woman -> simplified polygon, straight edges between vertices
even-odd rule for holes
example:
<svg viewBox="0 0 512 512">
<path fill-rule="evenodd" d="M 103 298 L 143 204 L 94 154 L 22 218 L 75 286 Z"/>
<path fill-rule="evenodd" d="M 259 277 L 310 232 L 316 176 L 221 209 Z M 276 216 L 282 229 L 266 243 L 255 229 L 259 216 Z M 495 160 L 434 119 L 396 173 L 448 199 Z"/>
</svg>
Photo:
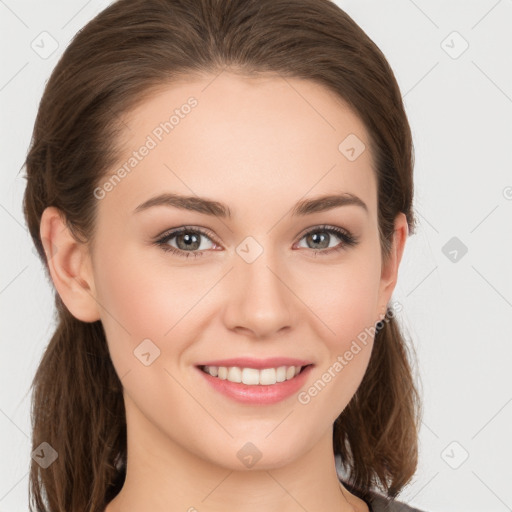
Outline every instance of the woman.
<svg viewBox="0 0 512 512">
<path fill-rule="evenodd" d="M 33 381 L 33 449 L 30 491 L 35 510 L 127 512 L 145 510 L 326 511 L 415 510 L 394 500 L 416 470 L 420 405 L 404 339 L 394 317 L 399 307 L 391 301 L 406 238 L 413 228 L 412 138 L 396 80 L 382 53 L 345 12 L 326 0 L 193 0 L 118 0 L 78 32 L 54 70 L 41 101 L 26 162 L 27 180 L 24 208 L 31 235 L 55 288 L 58 324 Z"/>
</svg>

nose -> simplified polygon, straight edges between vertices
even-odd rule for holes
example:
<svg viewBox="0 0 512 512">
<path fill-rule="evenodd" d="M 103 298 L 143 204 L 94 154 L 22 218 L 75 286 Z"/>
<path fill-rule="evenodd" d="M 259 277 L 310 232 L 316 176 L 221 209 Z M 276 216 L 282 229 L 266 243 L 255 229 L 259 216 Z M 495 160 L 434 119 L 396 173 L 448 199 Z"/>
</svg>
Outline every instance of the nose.
<svg viewBox="0 0 512 512">
<path fill-rule="evenodd" d="M 254 262 L 248 263 L 241 258 L 235 262 L 235 267 L 230 273 L 226 293 L 227 299 L 224 311 L 224 321 L 227 328 L 241 334 L 245 334 L 257 339 L 270 338 L 278 334 L 282 334 L 293 327 L 298 317 L 297 300 L 289 283 L 289 273 L 283 271 L 284 265 L 279 265 L 275 260 L 266 256 L 266 250 Z"/>
</svg>

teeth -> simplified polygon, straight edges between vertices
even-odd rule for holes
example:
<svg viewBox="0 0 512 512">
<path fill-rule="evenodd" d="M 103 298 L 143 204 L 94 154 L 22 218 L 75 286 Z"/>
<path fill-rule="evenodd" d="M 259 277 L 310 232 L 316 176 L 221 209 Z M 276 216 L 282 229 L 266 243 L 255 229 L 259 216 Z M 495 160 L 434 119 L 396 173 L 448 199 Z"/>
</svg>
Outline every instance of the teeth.
<svg viewBox="0 0 512 512">
<path fill-rule="evenodd" d="M 267 368 L 260 370 L 252 368 L 206 366 L 201 368 L 211 376 L 237 383 L 243 383 L 249 385 L 271 385 L 294 378 L 301 370 L 301 366 L 283 366 L 276 368 Z"/>
<path fill-rule="evenodd" d="M 280 366 L 282 367 L 278 367 L 276 371 L 276 378 L 277 382 L 282 382 L 286 380 L 286 366 Z"/>
<path fill-rule="evenodd" d="M 243 368 L 242 373 L 242 381 L 244 384 L 251 385 L 259 385 L 260 373 L 257 369 L 248 368 Z"/>
<path fill-rule="evenodd" d="M 263 369 L 258 372 L 259 374 L 259 383 L 263 385 L 271 385 L 276 383 L 277 382 L 276 377 L 276 370 L 273 368 L 269 368 L 267 369 Z M 295 375 L 295 371 L 294 373 L 293 377 Z"/>
<path fill-rule="evenodd" d="M 242 381 L 242 372 L 240 368 L 238 367 L 229 367 L 228 370 L 227 376 L 227 380 L 232 381 L 230 382 L 241 383 Z"/>
</svg>

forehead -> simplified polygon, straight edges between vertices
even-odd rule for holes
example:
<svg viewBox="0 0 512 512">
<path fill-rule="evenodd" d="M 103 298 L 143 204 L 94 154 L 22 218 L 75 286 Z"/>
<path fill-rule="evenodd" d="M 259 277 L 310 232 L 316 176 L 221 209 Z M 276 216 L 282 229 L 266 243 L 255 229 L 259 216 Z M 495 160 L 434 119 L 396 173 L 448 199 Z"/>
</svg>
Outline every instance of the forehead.
<svg viewBox="0 0 512 512">
<path fill-rule="evenodd" d="M 160 88 L 124 117 L 125 130 L 121 138 L 121 158 L 108 174 L 118 176 L 102 203 L 101 207 L 131 214 L 136 206 L 153 195 L 167 191 L 210 198 L 227 203 L 235 215 L 252 202 L 282 208 L 302 198 L 330 192 L 348 192 L 360 196 L 371 209 L 375 209 L 376 187 L 368 135 L 362 122 L 341 98 L 323 86 L 308 80 L 271 75 L 254 78 L 223 72 L 219 74 L 190 78 Z"/>
</svg>

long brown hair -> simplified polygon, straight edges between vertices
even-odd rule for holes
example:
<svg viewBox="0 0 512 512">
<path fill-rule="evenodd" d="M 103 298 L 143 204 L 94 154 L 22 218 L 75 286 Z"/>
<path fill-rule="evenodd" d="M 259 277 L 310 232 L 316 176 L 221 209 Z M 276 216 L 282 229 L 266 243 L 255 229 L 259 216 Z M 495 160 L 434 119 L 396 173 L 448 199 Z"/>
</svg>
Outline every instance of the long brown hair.
<svg viewBox="0 0 512 512">
<path fill-rule="evenodd" d="M 50 205 L 59 208 L 76 240 L 92 242 L 97 202 L 93 190 L 109 174 L 120 153 L 121 118 L 157 88 L 196 73 L 218 74 L 224 68 L 247 75 L 265 72 L 315 81 L 338 94 L 360 117 L 368 131 L 378 189 L 378 216 L 383 259 L 389 255 L 395 216 L 403 211 L 413 232 L 413 151 L 411 134 L 396 79 L 381 51 L 346 13 L 329 0 L 118 0 L 105 9 L 77 33 L 54 69 L 41 100 L 25 165 L 27 184 L 24 199 L 24 212 L 30 233 L 49 277 L 48 263 L 39 234 L 42 211 Z M 31 510 L 44 511 L 102 511 L 123 485 L 126 468 L 126 422 L 121 382 L 111 362 L 101 321 L 86 323 L 73 317 L 55 292 L 57 327 L 44 353 L 32 383 L 32 450 L 47 442 L 59 455 L 46 469 L 32 460 L 30 475 Z M 417 463 L 417 441 L 421 406 L 412 371 L 410 353 L 395 318 L 388 318 L 377 332 L 367 372 L 353 398 L 335 422 L 333 434 L 334 453 L 340 455 L 349 488 L 363 500 L 372 491 L 381 491 L 394 498 L 413 476 Z"/>
</svg>

